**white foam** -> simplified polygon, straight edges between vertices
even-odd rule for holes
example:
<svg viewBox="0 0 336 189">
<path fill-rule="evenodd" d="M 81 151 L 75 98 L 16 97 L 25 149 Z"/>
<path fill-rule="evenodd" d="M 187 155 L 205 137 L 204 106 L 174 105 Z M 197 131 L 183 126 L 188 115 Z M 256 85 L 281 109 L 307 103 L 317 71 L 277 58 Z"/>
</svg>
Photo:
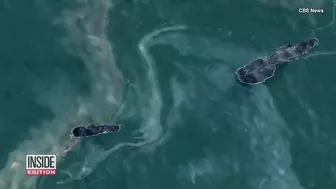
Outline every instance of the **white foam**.
<svg viewBox="0 0 336 189">
<path fill-rule="evenodd" d="M 81 97 L 76 94 L 69 82 L 61 75 L 57 82 L 53 86 L 48 86 L 39 79 L 32 79 L 36 93 L 40 95 L 38 98 L 39 103 L 49 108 L 53 113 L 55 117 L 51 120 L 43 123 L 35 129 L 31 129 L 30 135 L 31 139 L 22 141 L 9 155 L 7 163 L 0 173 L 0 188 L 15 189 L 36 188 L 36 177 L 27 177 L 24 170 L 25 164 L 25 155 L 33 153 L 49 153 L 54 154 L 63 150 L 69 143 L 69 138 L 68 134 L 75 123 L 85 123 L 89 115 L 93 120 L 99 122 L 106 122 L 121 104 L 123 89 L 123 78 L 115 64 L 111 46 L 105 36 L 105 30 L 107 22 L 106 16 L 108 11 L 111 7 L 110 0 L 98 0 L 92 1 L 78 0 L 79 8 L 74 10 L 64 10 L 62 14 L 59 18 L 55 19 L 55 23 L 66 29 L 67 33 L 64 37 L 61 42 L 64 46 L 66 51 L 82 60 L 90 73 L 90 86 L 94 89 L 97 84 L 102 86 L 100 91 L 93 90 L 91 97 Z M 79 27 L 77 20 L 81 18 L 85 18 Z"/>
<path fill-rule="evenodd" d="M 259 109 L 256 111 L 252 111 L 245 106 L 241 106 L 229 101 L 227 102 L 229 107 L 237 107 L 240 113 L 239 115 L 245 123 L 242 129 L 250 139 L 250 148 L 254 155 L 251 159 L 251 163 L 255 164 L 259 168 L 255 171 L 262 171 L 267 177 L 251 175 L 250 185 L 254 188 L 265 186 L 271 189 L 302 188 L 295 174 L 291 168 L 291 156 L 288 143 L 281 135 L 281 131 L 286 127 L 286 123 L 282 119 L 273 103 L 272 98 L 265 86 L 256 86 L 252 91 L 251 96 L 247 96 L 248 102 L 255 104 Z M 162 132 L 161 122 L 160 124 L 161 96 L 157 84 L 154 66 L 154 61 L 148 50 L 152 46 L 159 44 L 169 44 L 176 48 L 183 55 L 193 55 L 197 57 L 200 55 L 204 58 L 220 58 L 227 64 L 233 61 L 238 62 L 242 61 L 247 62 L 249 58 L 258 56 L 264 53 L 252 52 L 229 43 L 224 44 L 216 43 L 210 43 L 218 40 L 207 40 L 203 37 L 188 36 L 177 32 L 168 33 L 171 35 L 159 35 L 166 32 L 173 31 L 182 31 L 187 28 L 184 26 L 156 30 L 143 39 L 139 44 L 139 48 L 148 66 L 147 78 L 149 79 L 151 92 L 149 96 L 150 102 L 146 114 L 142 115 L 149 118 L 142 127 L 142 131 L 148 134 L 143 136 L 144 141 L 136 144 L 125 143 L 119 144 L 107 151 L 98 154 L 99 161 L 88 161 L 88 167 L 96 167 L 95 163 L 105 159 L 108 155 L 122 146 L 131 145 L 138 146 L 146 144 L 150 142 L 152 146 L 163 143 L 157 139 L 169 136 L 169 132 Z M 200 84 L 194 81 L 197 75 L 194 75 L 192 68 L 177 64 L 182 72 L 186 74 L 190 80 L 187 85 L 179 84 L 175 78 L 171 81 L 175 94 L 175 103 L 177 108 L 182 104 L 192 105 L 185 95 L 196 97 Z M 224 64 L 212 69 L 206 69 L 205 74 L 209 80 L 225 93 L 231 93 L 233 89 L 234 79 L 234 74 L 229 75 L 230 69 Z M 181 166 L 182 175 L 188 171 L 192 182 L 196 183 L 196 177 L 208 174 L 219 173 L 213 169 L 217 165 L 212 165 L 209 160 L 204 159 L 199 163 L 189 163 L 186 169 Z M 202 49 L 185 48 L 191 40 L 195 47 L 202 47 Z M 235 113 L 228 110 L 231 116 L 237 116 Z M 157 101 L 159 102 L 158 107 L 153 107 Z M 258 151 L 258 146 L 266 150 Z M 248 55 L 249 57 L 238 56 L 240 54 Z M 234 170 L 239 170 L 239 166 L 235 166 Z M 227 157 L 221 157 L 217 162 L 222 159 Z M 202 54 L 197 52 L 203 50 Z M 266 161 L 259 161 L 264 158 Z M 224 173 L 226 170 L 219 170 Z M 271 152 L 267 149 L 273 149 Z M 234 165 L 238 165 L 236 161 Z"/>
<path fill-rule="evenodd" d="M 190 180 L 193 184 L 197 184 L 198 179 L 205 180 L 209 180 L 209 178 L 214 179 L 217 177 L 227 177 L 229 172 L 230 171 L 226 170 L 227 166 L 224 162 L 223 164 L 223 159 L 217 157 L 213 155 L 208 155 L 204 158 L 196 159 L 191 161 L 186 165 L 185 166 L 181 165 L 178 169 L 178 173 L 177 177 L 180 178 L 184 178 Z"/>
<path fill-rule="evenodd" d="M 95 151 L 88 154 L 94 154 L 94 156 L 89 156 L 89 155 L 85 158 L 83 167 L 85 167 L 85 171 L 81 170 L 76 173 L 67 174 L 72 175 L 67 181 L 80 179 L 86 176 L 92 172 L 96 168 L 100 162 L 104 160 L 111 154 L 117 150 L 122 147 L 131 146 L 138 147 L 142 146 L 142 151 L 148 153 L 155 149 L 159 145 L 163 144 L 168 137 L 170 133 L 168 131 L 164 132 L 160 121 L 161 117 L 162 101 L 161 96 L 156 77 L 155 62 L 152 57 L 148 50 L 148 49 L 156 43 L 152 43 L 156 37 L 166 32 L 170 32 L 182 30 L 187 28 L 184 26 L 174 26 L 155 30 L 144 37 L 140 41 L 138 46 L 140 53 L 144 58 L 144 62 L 147 66 L 146 81 L 148 85 L 147 89 L 142 89 L 137 88 L 137 97 L 142 101 L 144 101 L 141 107 L 141 117 L 144 119 L 140 126 L 140 131 L 143 135 L 137 138 L 141 140 L 140 142 L 132 143 L 131 142 L 119 143 L 108 150 L 104 151 L 100 150 L 93 150 Z M 177 119 L 172 113 L 169 120 L 173 121 Z M 177 102 L 175 102 L 175 107 L 179 106 Z"/>
<path fill-rule="evenodd" d="M 160 29 L 155 30 L 142 38 L 138 45 L 139 50 L 143 58 L 145 63 L 147 63 L 148 68 L 147 72 L 147 76 L 151 91 L 149 95 L 149 105 L 147 110 L 143 111 L 143 117 L 147 119 L 141 127 L 141 132 L 146 134 L 144 137 L 147 142 L 151 143 L 159 139 L 163 133 L 161 123 L 160 123 L 162 104 L 162 100 L 157 80 L 155 69 L 155 62 L 152 57 L 148 50 L 151 46 L 155 44 L 155 38 L 159 37 L 165 33 L 170 32 L 185 30 L 187 26 L 170 26 L 172 27 L 167 27 Z"/>
<path fill-rule="evenodd" d="M 332 12 L 333 10 L 332 15 L 332 19 L 329 24 L 326 25 L 315 29 L 316 30 L 320 31 L 328 28 L 333 26 L 335 23 L 335 21 L 336 17 L 335 19 L 336 13 L 335 15 L 336 7 L 336 1 L 334 0 L 333 1 L 333 3 Z"/>
</svg>

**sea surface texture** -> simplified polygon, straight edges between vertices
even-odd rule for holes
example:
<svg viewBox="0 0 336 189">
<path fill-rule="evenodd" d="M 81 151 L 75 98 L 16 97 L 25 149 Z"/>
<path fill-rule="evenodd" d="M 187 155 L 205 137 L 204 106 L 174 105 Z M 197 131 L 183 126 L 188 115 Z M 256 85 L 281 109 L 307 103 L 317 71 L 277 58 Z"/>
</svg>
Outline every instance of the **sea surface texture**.
<svg viewBox="0 0 336 189">
<path fill-rule="evenodd" d="M 328 0 L 106 0 L 0 0 L 0 139 L 1 143 L 0 164 L 0 189 L 336 189 L 336 23 L 334 2 Z M 266 56 L 280 46 L 305 40 L 310 37 L 317 37 L 320 42 L 309 54 L 293 62 L 277 66 L 275 75 L 264 83 L 253 86 L 242 85 L 235 77 L 235 70 L 258 57 Z M 53 177 L 30 177 L 25 175 L 25 158 L 26 154 L 63 154 L 57 165 L 57 175 Z M 74 126 L 90 124 L 121 124 L 121 131 L 87 138 L 74 143 L 68 136 Z M 324 13 L 299 13 L 299 8 L 323 9 Z M 67 145 L 73 147 L 66 153 L 62 153 Z"/>
</svg>

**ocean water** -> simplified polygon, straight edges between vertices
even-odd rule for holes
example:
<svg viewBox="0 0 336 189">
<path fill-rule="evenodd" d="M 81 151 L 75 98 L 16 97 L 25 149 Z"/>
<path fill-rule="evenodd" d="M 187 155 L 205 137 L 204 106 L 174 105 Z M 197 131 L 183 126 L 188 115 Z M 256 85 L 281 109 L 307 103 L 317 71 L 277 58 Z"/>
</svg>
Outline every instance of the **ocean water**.
<svg viewBox="0 0 336 189">
<path fill-rule="evenodd" d="M 2 0 L 0 11 L 0 137 L 2 143 L 0 161 L 0 189 L 160 189 L 183 188 L 202 189 L 207 188 L 224 189 L 336 189 L 336 88 L 334 82 L 336 53 L 335 38 L 335 7 L 332 1 L 322 0 L 293 1 L 249 0 L 236 1 L 230 0 L 197 1 L 181 0 L 127 0 L 123 1 L 103 0 L 83 0 L 35 1 Z M 312 36 L 318 37 L 320 45 L 305 57 L 283 66 L 278 67 L 275 76 L 263 84 L 250 87 L 241 85 L 235 78 L 235 70 L 256 57 L 264 56 L 285 44 L 298 42 Z M 120 132 L 85 139 L 75 144 L 70 152 L 58 161 L 56 177 L 25 177 L 25 155 L 30 154 L 53 154 L 62 152 L 71 142 L 68 135 L 73 126 L 89 123 L 119 123 L 123 125 Z M 298 8 L 323 8 L 324 14 L 300 14 Z M 136 147 L 127 149 L 128 144 Z"/>
</svg>

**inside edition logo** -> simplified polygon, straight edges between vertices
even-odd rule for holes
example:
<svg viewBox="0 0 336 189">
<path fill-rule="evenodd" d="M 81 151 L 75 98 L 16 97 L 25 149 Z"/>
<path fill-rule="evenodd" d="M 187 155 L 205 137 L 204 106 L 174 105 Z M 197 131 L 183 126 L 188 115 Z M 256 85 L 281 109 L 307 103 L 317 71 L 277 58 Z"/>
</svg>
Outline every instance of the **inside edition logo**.
<svg viewBox="0 0 336 189">
<path fill-rule="evenodd" d="M 56 155 L 27 155 L 26 158 L 26 175 L 29 176 L 52 176 L 56 175 Z"/>
</svg>

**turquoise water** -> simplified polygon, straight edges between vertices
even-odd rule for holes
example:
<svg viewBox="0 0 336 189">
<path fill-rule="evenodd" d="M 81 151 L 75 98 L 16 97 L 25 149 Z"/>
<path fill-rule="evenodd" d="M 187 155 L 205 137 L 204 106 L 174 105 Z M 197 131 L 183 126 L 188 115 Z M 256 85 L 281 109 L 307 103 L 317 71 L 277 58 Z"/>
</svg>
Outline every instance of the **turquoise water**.
<svg viewBox="0 0 336 189">
<path fill-rule="evenodd" d="M 335 122 L 336 90 L 333 79 L 336 48 L 333 44 L 335 33 L 333 14 L 333 5 L 331 1 L 282 1 L 278 3 L 266 0 L 222 1 L 135 1 L 82 0 L 72 1 L 28 1 L 4 0 L 0 12 L 0 132 L 3 145 L 0 158 L 0 189 L 45 189 L 90 188 L 100 189 L 115 188 L 119 189 L 212 188 L 243 189 L 334 189 L 336 185 L 336 135 Z M 251 87 L 242 86 L 236 80 L 234 71 L 256 57 L 267 55 L 276 48 L 285 44 L 302 41 L 312 35 L 318 37 L 321 44 L 306 57 L 285 66 L 278 67 L 275 76 L 264 84 Z M 70 143 L 68 134 L 73 126 L 90 123 L 122 123 L 121 132 L 95 137 L 80 141 L 58 164 L 56 177 L 27 177 L 24 173 L 26 155 L 36 153 L 59 153 Z M 299 14 L 297 9 L 304 7 L 323 8 L 325 14 Z M 133 149 L 126 149 L 129 143 L 138 147 Z M 318 30 L 311 30 L 325 26 Z"/>
</svg>

